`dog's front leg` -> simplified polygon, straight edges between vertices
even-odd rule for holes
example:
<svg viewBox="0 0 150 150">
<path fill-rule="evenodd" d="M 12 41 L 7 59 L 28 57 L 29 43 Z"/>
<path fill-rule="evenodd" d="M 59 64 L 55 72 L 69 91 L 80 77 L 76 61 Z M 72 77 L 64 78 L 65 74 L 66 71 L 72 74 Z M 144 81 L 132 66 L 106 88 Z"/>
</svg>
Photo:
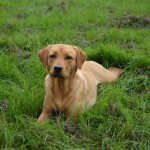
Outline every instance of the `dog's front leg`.
<svg viewBox="0 0 150 150">
<path fill-rule="evenodd" d="M 43 108 L 42 112 L 39 117 L 37 121 L 39 122 L 43 122 L 46 121 L 51 114 L 52 110 L 53 112 L 53 107 L 51 106 L 53 106 L 50 102 L 49 104 L 49 100 L 48 102 L 46 98 L 45 98 L 43 106 Z"/>
<path fill-rule="evenodd" d="M 39 122 L 43 122 L 47 120 L 51 113 L 52 112 L 48 111 L 43 110 L 39 117 L 37 121 Z"/>
</svg>

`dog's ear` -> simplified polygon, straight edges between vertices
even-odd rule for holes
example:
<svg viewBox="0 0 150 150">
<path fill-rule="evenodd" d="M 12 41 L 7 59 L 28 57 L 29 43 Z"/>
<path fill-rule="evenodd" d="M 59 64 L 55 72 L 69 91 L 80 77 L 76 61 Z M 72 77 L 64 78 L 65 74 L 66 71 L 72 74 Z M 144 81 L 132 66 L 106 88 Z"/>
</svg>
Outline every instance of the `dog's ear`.
<svg viewBox="0 0 150 150">
<path fill-rule="evenodd" d="M 47 66 L 48 56 L 48 50 L 49 52 L 48 48 L 45 48 L 41 50 L 38 52 L 39 57 L 41 61 L 45 68 Z"/>
<path fill-rule="evenodd" d="M 86 57 L 87 57 L 85 52 L 84 52 L 79 48 L 75 46 L 74 47 L 75 52 L 76 50 L 77 58 L 77 65 L 79 69 L 81 69 L 82 65 L 86 59 Z"/>
</svg>

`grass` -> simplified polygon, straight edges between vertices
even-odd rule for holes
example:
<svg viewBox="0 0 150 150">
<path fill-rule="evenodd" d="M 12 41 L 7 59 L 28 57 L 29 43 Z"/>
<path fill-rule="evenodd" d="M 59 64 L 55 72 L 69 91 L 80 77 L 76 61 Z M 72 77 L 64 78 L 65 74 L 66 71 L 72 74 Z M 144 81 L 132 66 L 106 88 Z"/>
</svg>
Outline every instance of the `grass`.
<svg viewBox="0 0 150 150">
<path fill-rule="evenodd" d="M 150 81 L 150 43 L 149 2 L 148 0 L 143 1 L 139 0 L 135 1 L 129 1 L 91 0 L 87 1 L 81 0 L 63 0 L 65 1 L 53 0 L 34 1 L 28 0 L 19 0 L 10 1 L 0 1 L 0 30 L 1 34 L 0 39 L 0 149 L 57 149 L 77 149 L 81 150 L 100 149 L 110 149 L 114 150 L 127 149 L 150 149 Z M 108 85 L 104 84 L 98 87 L 98 96 L 96 106 L 80 115 L 79 118 L 72 119 L 69 123 L 66 123 L 64 115 L 53 115 L 43 126 L 35 122 L 41 111 L 44 94 L 44 78 L 47 73 L 40 62 L 37 55 L 37 51 L 45 47 L 49 44 L 54 44 L 56 43 L 65 43 L 80 46 L 87 54 L 89 60 L 94 60 L 102 64 L 106 67 L 114 66 L 118 67 L 127 68 L 126 72 L 121 76 L 117 82 Z"/>
</svg>

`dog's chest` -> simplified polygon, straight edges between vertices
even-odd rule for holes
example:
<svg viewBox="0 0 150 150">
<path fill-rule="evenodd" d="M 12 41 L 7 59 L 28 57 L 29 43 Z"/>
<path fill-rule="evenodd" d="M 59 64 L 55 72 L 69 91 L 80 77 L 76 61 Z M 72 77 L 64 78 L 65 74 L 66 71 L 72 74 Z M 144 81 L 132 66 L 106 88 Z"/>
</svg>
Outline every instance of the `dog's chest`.
<svg viewBox="0 0 150 150">
<path fill-rule="evenodd" d="M 73 98 L 71 95 L 71 93 L 67 93 L 69 94 L 65 93 L 67 94 L 61 92 L 57 92 L 57 94 L 52 96 L 53 98 L 53 102 L 56 108 L 60 110 L 62 110 L 66 109 L 66 108 L 70 102 Z"/>
<path fill-rule="evenodd" d="M 68 109 L 66 108 L 71 106 L 74 101 L 75 101 L 78 96 L 80 92 L 80 90 L 78 90 L 79 87 L 77 83 L 75 84 L 74 85 L 72 81 L 71 84 L 69 81 L 65 81 L 61 82 L 59 80 L 50 78 L 48 75 L 46 78 L 46 93 L 47 97 L 51 103 L 55 108 L 55 109 L 59 110 L 63 110 Z"/>
</svg>

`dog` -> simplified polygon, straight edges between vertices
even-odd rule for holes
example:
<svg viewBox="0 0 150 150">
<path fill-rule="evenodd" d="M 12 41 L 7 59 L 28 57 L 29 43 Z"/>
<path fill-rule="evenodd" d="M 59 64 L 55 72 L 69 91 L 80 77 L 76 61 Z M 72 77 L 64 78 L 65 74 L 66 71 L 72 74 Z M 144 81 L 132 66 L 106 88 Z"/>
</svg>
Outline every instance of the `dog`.
<svg viewBox="0 0 150 150">
<path fill-rule="evenodd" d="M 106 69 L 101 65 L 93 61 L 86 61 L 86 53 L 79 48 L 78 47 L 64 44 L 54 44 L 47 47 L 39 51 L 38 55 L 42 63 L 47 70 L 48 74 L 45 79 L 45 88 L 46 92 L 42 112 L 37 121 L 42 122 L 46 121 L 52 112 L 55 111 L 65 112 L 67 116 L 76 116 L 78 113 L 90 108 L 96 103 L 97 91 L 97 85 L 100 83 L 109 83 L 116 80 L 119 75 L 123 73 L 123 69 L 117 68 L 112 68 Z"/>
</svg>

